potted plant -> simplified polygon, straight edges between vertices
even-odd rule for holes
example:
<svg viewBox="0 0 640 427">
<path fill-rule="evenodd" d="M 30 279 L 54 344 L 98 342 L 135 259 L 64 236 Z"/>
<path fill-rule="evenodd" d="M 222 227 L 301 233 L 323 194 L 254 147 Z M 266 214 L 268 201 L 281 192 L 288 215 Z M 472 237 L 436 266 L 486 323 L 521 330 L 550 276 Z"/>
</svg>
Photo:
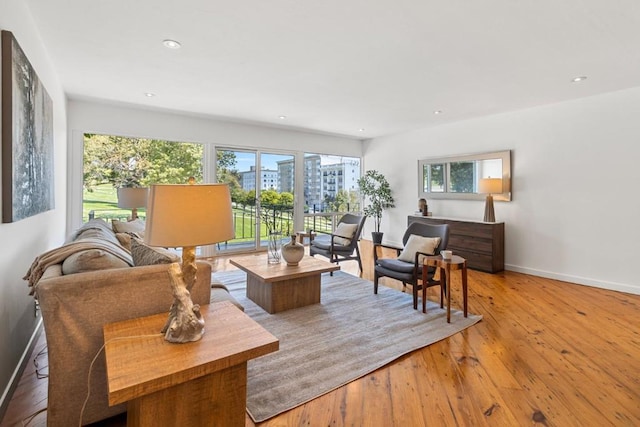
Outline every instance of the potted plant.
<svg viewBox="0 0 640 427">
<path fill-rule="evenodd" d="M 367 206 L 364 207 L 363 211 L 366 216 L 374 218 L 374 222 L 375 230 L 372 234 L 372 239 L 374 243 L 381 243 L 382 239 L 382 234 L 380 231 L 380 226 L 383 210 L 387 208 L 395 207 L 393 198 L 390 186 L 385 176 L 381 173 L 375 170 L 367 170 L 363 176 L 358 179 L 358 183 L 361 194 L 367 198 L 369 202 Z"/>
</svg>

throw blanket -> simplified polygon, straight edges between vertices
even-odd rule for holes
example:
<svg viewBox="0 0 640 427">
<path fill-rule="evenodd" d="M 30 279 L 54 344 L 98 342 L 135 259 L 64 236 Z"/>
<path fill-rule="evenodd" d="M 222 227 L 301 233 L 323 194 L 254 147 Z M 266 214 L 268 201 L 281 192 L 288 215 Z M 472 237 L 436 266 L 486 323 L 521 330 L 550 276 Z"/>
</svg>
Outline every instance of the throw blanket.
<svg viewBox="0 0 640 427">
<path fill-rule="evenodd" d="M 108 234 L 112 234 L 113 233 L 111 225 L 103 220 L 99 219 L 93 219 L 85 223 L 79 228 L 66 240 L 65 244 L 74 241 L 85 231 L 91 229 L 96 229 Z"/>
<path fill-rule="evenodd" d="M 34 286 L 39 280 L 47 268 L 52 265 L 61 263 L 69 256 L 80 251 L 92 249 L 99 249 L 109 253 L 119 258 L 131 266 L 133 266 L 133 262 L 130 253 L 124 248 L 106 240 L 90 238 L 87 238 L 67 243 L 60 247 L 51 250 L 36 257 L 23 279 L 28 281 L 29 287 L 31 287 L 30 295 L 33 295 L 35 290 Z"/>
</svg>

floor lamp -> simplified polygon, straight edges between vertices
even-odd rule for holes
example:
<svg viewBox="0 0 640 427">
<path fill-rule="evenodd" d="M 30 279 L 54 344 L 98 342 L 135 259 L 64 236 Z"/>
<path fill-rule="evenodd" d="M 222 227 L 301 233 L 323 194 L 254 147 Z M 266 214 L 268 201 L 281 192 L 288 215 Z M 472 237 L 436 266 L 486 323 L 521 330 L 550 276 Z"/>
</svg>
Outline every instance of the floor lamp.
<svg viewBox="0 0 640 427">
<path fill-rule="evenodd" d="M 172 264 L 169 271 L 171 277 L 174 302 L 170 310 L 169 318 L 163 332 L 167 341 L 174 342 L 186 342 L 200 340 L 204 331 L 204 324 L 198 305 L 194 305 L 190 297 L 190 291 L 195 282 L 197 268 L 195 258 L 196 246 L 213 244 L 232 239 L 235 234 L 233 221 L 229 186 L 225 184 L 203 184 L 201 185 L 152 185 L 149 194 L 144 241 L 151 246 L 174 247 L 182 247 L 182 265 Z"/>
<path fill-rule="evenodd" d="M 117 198 L 118 200 L 117 204 L 119 208 L 132 209 L 131 221 L 138 218 L 137 209 L 146 207 L 147 204 L 148 188 L 144 187 L 123 187 L 117 189 Z"/>
<path fill-rule="evenodd" d="M 484 222 L 495 222 L 495 216 L 494 209 L 493 198 L 492 194 L 499 194 L 503 192 L 502 179 L 500 178 L 489 178 L 480 178 L 479 185 L 479 193 L 483 194 L 487 194 L 485 203 Z"/>
</svg>

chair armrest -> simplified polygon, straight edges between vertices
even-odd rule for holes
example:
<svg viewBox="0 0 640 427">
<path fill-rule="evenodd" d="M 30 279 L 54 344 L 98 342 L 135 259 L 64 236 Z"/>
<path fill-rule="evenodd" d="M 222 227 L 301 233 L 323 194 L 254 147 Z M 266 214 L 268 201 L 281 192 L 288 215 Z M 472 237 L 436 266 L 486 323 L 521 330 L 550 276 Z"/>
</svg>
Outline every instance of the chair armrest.
<svg viewBox="0 0 640 427">
<path fill-rule="evenodd" d="M 335 237 L 338 237 L 346 239 L 352 239 L 352 237 L 336 234 L 332 233 L 328 233 L 331 237 L 331 238 L 332 245 Z"/>
<path fill-rule="evenodd" d="M 354 239 L 354 236 L 349 237 L 347 236 L 331 233 L 328 233 L 331 237 L 331 242 L 330 247 L 332 252 L 334 247 L 335 246 L 339 246 L 345 248 L 353 247 L 352 246 Z M 349 245 L 337 244 L 334 242 L 334 238 L 338 237 L 351 240 Z M 358 239 L 355 239 L 356 243 Z"/>
<path fill-rule="evenodd" d="M 419 262 L 419 258 L 421 255 L 424 256 L 433 256 L 434 254 L 417 251 L 416 252 L 414 262 L 414 277 L 419 278 L 418 275 L 423 273 L 422 272 L 423 268 L 432 268 L 433 270 L 433 267 L 428 267 L 424 265 L 425 264 Z"/>
<path fill-rule="evenodd" d="M 396 257 L 397 255 L 398 257 L 403 249 L 404 248 L 396 246 L 387 244 L 379 243 L 374 243 L 374 263 L 375 265 L 375 261 L 379 258 L 378 255 L 378 248 L 383 248 L 396 250 Z"/>
</svg>

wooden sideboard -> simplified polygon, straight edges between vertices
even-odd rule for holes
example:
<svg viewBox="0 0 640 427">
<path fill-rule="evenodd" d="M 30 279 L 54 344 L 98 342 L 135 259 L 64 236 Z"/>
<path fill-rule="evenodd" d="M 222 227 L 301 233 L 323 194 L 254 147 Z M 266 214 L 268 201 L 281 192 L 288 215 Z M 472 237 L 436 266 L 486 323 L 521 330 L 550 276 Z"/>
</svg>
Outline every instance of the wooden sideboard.
<svg viewBox="0 0 640 427">
<path fill-rule="evenodd" d="M 419 222 L 432 225 L 449 224 L 449 240 L 447 249 L 451 250 L 455 254 L 467 259 L 468 267 L 477 270 L 494 273 L 504 270 L 504 222 L 491 223 L 479 221 L 470 221 L 436 217 L 429 217 L 414 215 L 408 215 L 408 224 Z"/>
</svg>

